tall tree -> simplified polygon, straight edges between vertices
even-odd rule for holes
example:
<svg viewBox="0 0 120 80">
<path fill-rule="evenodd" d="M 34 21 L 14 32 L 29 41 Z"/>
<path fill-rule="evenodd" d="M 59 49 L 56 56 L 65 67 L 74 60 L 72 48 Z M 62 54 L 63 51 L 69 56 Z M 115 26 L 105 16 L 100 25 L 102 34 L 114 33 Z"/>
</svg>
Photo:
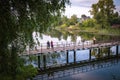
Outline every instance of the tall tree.
<svg viewBox="0 0 120 80">
<path fill-rule="evenodd" d="M 113 16 L 115 13 L 114 14 L 115 6 L 113 2 L 113 0 L 99 0 L 98 3 L 92 5 L 92 8 L 91 13 L 95 19 L 96 19 L 99 24 L 101 24 L 102 28 L 106 28 L 104 27 L 111 25 L 111 21 L 113 18 Z"/>
<path fill-rule="evenodd" d="M 68 20 L 67 16 L 64 16 L 61 18 L 62 24 L 68 24 Z"/>
<path fill-rule="evenodd" d="M 67 24 L 68 23 L 68 19 L 66 15 L 65 17 L 63 14 L 63 16 L 59 18 L 59 24 L 57 25 Z"/>
<path fill-rule="evenodd" d="M 75 25 L 77 22 L 77 18 L 78 20 L 77 15 L 73 14 L 69 20 L 71 25 Z"/>
<path fill-rule="evenodd" d="M 25 49 L 26 45 L 28 45 L 32 46 L 33 42 L 34 44 L 32 35 L 33 31 L 34 31 L 42 33 L 43 31 L 47 30 L 48 26 L 50 26 L 52 22 L 53 22 L 58 18 L 56 17 L 61 15 L 59 14 L 63 11 L 64 11 L 65 6 L 66 2 L 68 4 L 70 3 L 69 0 L 0 0 L 0 76 L 2 75 L 15 76 L 18 70 L 18 54 Z"/>
</svg>

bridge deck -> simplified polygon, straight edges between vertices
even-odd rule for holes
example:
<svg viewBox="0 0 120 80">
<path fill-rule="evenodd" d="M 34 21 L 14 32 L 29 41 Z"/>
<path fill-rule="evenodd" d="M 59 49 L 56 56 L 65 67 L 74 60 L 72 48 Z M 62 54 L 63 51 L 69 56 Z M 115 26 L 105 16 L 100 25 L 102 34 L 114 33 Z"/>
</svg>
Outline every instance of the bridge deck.
<svg viewBox="0 0 120 80">
<path fill-rule="evenodd" d="M 64 44 L 60 45 L 56 45 L 58 46 L 54 45 L 55 47 L 54 48 L 50 48 L 48 49 L 44 47 L 41 47 L 35 50 L 28 50 L 24 52 L 24 55 L 28 55 L 42 53 L 50 53 L 48 52 L 52 53 L 50 52 L 60 51 L 73 50 L 81 49 L 85 48 L 89 48 L 102 47 L 108 46 L 119 45 L 120 43 L 120 41 L 116 41 L 118 42 L 112 42 L 104 43 L 90 44 L 85 44 L 81 45 L 77 44 L 78 45 L 74 44 L 70 45 L 71 44 L 67 45 L 62 45 Z"/>
</svg>

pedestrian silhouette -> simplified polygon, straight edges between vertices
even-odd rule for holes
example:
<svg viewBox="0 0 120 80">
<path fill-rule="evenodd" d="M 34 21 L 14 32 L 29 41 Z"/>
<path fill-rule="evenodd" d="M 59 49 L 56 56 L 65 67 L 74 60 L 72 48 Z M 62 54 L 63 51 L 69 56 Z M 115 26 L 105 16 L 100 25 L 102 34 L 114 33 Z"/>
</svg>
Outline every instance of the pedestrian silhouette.
<svg viewBox="0 0 120 80">
<path fill-rule="evenodd" d="M 51 48 L 53 48 L 53 41 L 51 41 Z"/>
<path fill-rule="evenodd" d="M 50 43 L 51 42 L 47 41 L 47 49 L 51 48 L 50 47 Z"/>
</svg>

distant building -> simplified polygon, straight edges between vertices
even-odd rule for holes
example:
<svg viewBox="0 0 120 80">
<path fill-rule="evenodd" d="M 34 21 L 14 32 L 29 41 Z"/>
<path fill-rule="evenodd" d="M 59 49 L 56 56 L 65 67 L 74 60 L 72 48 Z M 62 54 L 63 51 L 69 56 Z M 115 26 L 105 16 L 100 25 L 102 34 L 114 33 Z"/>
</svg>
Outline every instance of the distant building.
<svg viewBox="0 0 120 80">
<path fill-rule="evenodd" d="M 84 20 L 90 19 L 90 16 L 82 15 L 81 16 L 81 21 L 86 21 Z"/>
<path fill-rule="evenodd" d="M 114 24 L 113 23 L 112 28 L 119 28 L 120 30 L 120 24 Z"/>
<path fill-rule="evenodd" d="M 76 20 L 80 23 L 82 23 L 84 21 L 91 18 L 89 17 L 91 16 L 81 15 L 81 18 L 79 18 Z"/>
</svg>

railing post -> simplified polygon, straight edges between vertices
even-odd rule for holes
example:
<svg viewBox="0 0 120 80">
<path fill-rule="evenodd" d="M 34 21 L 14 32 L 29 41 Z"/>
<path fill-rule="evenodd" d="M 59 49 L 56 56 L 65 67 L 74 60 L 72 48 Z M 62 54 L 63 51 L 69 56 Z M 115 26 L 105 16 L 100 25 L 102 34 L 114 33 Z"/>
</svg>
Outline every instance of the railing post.
<svg viewBox="0 0 120 80">
<path fill-rule="evenodd" d="M 83 50 L 84 48 L 84 42 L 82 42 L 83 44 Z"/>
<path fill-rule="evenodd" d="M 30 47 L 29 45 L 28 54 L 30 54 Z"/>
<path fill-rule="evenodd" d="M 42 43 L 41 45 L 41 54 L 42 52 Z"/>
<path fill-rule="evenodd" d="M 67 48 L 67 41 L 65 45 Z"/>
<path fill-rule="evenodd" d="M 74 63 L 76 63 L 76 51 L 74 50 L 73 49 L 74 53 Z"/>
<path fill-rule="evenodd" d="M 66 55 L 66 61 L 67 65 L 69 62 L 69 57 L 68 59 L 69 53 L 68 49 Z"/>
<path fill-rule="evenodd" d="M 65 50 L 65 44 L 63 44 L 63 50 Z"/>
<path fill-rule="evenodd" d="M 57 47 L 56 45 L 57 49 L 59 46 L 57 41 Z"/>
<path fill-rule="evenodd" d="M 40 55 L 38 55 L 38 67 L 40 70 Z"/>
<path fill-rule="evenodd" d="M 101 50 L 99 46 L 98 48 L 98 58 L 100 58 L 100 50 Z"/>
<path fill-rule="evenodd" d="M 108 59 L 110 56 L 110 47 L 108 47 Z"/>
<path fill-rule="evenodd" d="M 43 55 L 43 57 L 44 69 L 46 69 L 46 55 Z"/>
<path fill-rule="evenodd" d="M 91 61 L 91 47 L 89 50 L 89 61 Z"/>
<path fill-rule="evenodd" d="M 90 47 L 92 48 L 92 43 L 90 43 Z"/>
<path fill-rule="evenodd" d="M 118 53 L 119 47 L 117 44 L 116 49 L 116 55 L 118 58 Z"/>
<path fill-rule="evenodd" d="M 74 50 L 76 46 L 76 42 L 74 42 Z"/>
</svg>

